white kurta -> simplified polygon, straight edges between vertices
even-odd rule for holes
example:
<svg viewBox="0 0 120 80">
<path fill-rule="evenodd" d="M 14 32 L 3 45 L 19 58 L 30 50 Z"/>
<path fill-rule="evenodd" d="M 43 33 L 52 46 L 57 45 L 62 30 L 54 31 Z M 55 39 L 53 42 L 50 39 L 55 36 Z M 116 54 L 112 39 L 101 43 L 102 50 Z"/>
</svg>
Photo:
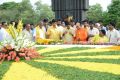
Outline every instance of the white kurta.
<svg viewBox="0 0 120 80">
<path fill-rule="evenodd" d="M 89 35 L 95 35 L 93 36 L 98 35 L 99 35 L 99 30 L 96 28 L 91 29 L 93 30 L 89 29 L 88 34 Z"/>
<path fill-rule="evenodd" d="M 1 28 L 0 31 L 0 41 L 9 40 L 13 39 L 12 38 L 10 34 L 3 28 Z"/>
<path fill-rule="evenodd" d="M 115 29 L 111 31 L 110 30 L 107 32 L 107 36 L 109 40 L 110 43 L 118 43 L 120 38 L 120 34 L 119 31 L 118 31 Z"/>
<path fill-rule="evenodd" d="M 63 37 L 63 41 L 68 43 L 72 43 L 74 34 L 74 32 L 73 28 L 71 28 L 68 30 L 67 28 L 65 29 L 64 30 L 65 35 Z"/>
<path fill-rule="evenodd" d="M 42 29 L 39 29 L 39 33 L 40 33 L 39 37 L 42 39 L 46 39 L 45 33 L 46 33 L 45 27 L 42 27 Z M 36 27 L 34 30 L 33 36 L 36 37 Z"/>
<path fill-rule="evenodd" d="M 58 26 L 58 29 L 61 35 L 61 37 L 62 37 L 64 30 L 65 29 L 61 26 Z"/>
<path fill-rule="evenodd" d="M 30 30 L 31 31 L 27 31 L 25 28 L 23 31 L 24 36 L 25 34 L 26 39 L 30 39 L 28 40 L 33 41 L 32 31 Z"/>
</svg>

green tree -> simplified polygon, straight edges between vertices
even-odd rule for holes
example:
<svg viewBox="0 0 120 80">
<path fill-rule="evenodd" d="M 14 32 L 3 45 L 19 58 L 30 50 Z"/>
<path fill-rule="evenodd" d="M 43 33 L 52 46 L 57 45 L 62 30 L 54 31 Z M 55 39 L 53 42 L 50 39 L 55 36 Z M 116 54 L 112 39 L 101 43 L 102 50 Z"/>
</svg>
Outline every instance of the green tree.
<svg viewBox="0 0 120 80">
<path fill-rule="evenodd" d="M 9 21 L 17 19 L 17 17 L 16 17 L 18 13 L 18 9 L 17 11 L 19 3 L 11 2 L 7 2 L 0 5 L 0 21 Z"/>
<path fill-rule="evenodd" d="M 24 23 L 37 23 L 44 18 L 46 18 L 50 19 L 54 18 L 54 13 L 52 11 L 51 7 L 46 4 L 42 4 L 41 1 L 42 0 L 39 0 L 36 4 L 35 2 L 35 6 L 32 6 L 30 0 L 23 0 L 19 3 L 11 2 L 7 2 L 0 5 L 0 21 L 8 21 L 8 22 L 12 20 L 18 21 L 16 20 L 22 19 Z"/>
<path fill-rule="evenodd" d="M 103 11 L 101 5 L 99 4 L 94 5 L 90 6 L 88 11 L 87 12 L 87 18 L 92 21 L 98 21 L 102 19 L 102 15 Z"/>
<path fill-rule="evenodd" d="M 0 5 L 0 10 L 4 10 L 15 9 L 18 7 L 19 3 L 11 2 L 7 2 Z"/>
<path fill-rule="evenodd" d="M 15 20 L 15 21 L 19 19 L 22 19 L 24 23 L 29 23 L 27 22 L 32 23 L 34 23 L 34 16 L 35 12 L 30 2 L 30 0 L 21 0 L 23 1 L 19 3 L 11 2 L 4 3 L 0 5 L 0 20 L 3 21 L 8 21 Z"/>
<path fill-rule="evenodd" d="M 38 16 L 38 20 L 42 20 L 42 19 L 46 18 L 50 20 L 54 18 L 55 18 L 54 14 L 51 8 L 52 7 L 46 4 L 42 4 L 41 1 L 42 0 L 39 0 L 39 1 L 35 3 L 36 8 L 35 9 L 36 15 Z"/>
<path fill-rule="evenodd" d="M 0 21 L 5 21 L 10 22 L 8 21 L 16 20 L 17 19 L 16 15 L 17 17 L 18 11 L 16 10 L 0 10 Z"/>
<path fill-rule="evenodd" d="M 108 25 L 110 21 L 110 17 L 108 11 L 104 11 L 102 14 L 102 18 L 103 22 L 104 25 Z"/>
<path fill-rule="evenodd" d="M 110 4 L 108 7 L 108 12 L 110 20 L 110 21 L 114 21 L 116 24 L 116 26 L 120 28 L 120 0 L 112 0 L 111 6 Z"/>
<path fill-rule="evenodd" d="M 18 11 L 19 12 L 18 16 L 20 19 L 21 17 L 24 23 L 29 23 L 27 22 L 31 23 L 34 23 L 34 13 L 35 15 L 33 8 L 33 7 L 30 2 L 30 0 L 21 0 L 23 1 L 19 4 Z"/>
</svg>

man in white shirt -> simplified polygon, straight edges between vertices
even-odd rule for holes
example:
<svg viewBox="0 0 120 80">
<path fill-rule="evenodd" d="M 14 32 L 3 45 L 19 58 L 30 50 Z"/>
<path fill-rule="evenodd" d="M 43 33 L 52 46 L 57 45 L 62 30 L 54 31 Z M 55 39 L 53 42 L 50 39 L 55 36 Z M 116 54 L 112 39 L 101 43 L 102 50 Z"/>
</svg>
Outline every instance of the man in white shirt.
<svg viewBox="0 0 120 80">
<path fill-rule="evenodd" d="M 105 30 L 107 33 L 107 28 L 103 25 L 103 21 L 101 19 L 98 24 L 100 24 L 99 28 L 101 29 L 99 30 Z"/>
<path fill-rule="evenodd" d="M 99 31 L 97 28 L 96 29 L 94 24 L 90 24 L 90 28 L 88 32 L 89 37 L 94 37 L 95 35 L 99 35 Z"/>
<path fill-rule="evenodd" d="M 2 24 L 0 24 L 0 41 L 3 41 L 4 37 L 4 31 L 2 27 Z"/>
<path fill-rule="evenodd" d="M 66 28 L 64 29 L 63 38 L 64 43 L 70 43 L 70 45 L 73 41 L 74 33 L 73 27 L 72 29 L 71 25 L 66 25 Z"/>
<path fill-rule="evenodd" d="M 3 39 L 3 33 L 2 28 L 2 24 L 0 24 L 0 41 L 4 40 Z"/>
<path fill-rule="evenodd" d="M 38 37 L 41 39 L 46 39 L 46 28 L 44 27 L 42 22 L 40 22 L 36 28 L 34 30 L 33 37 L 36 39 Z"/>
<path fill-rule="evenodd" d="M 7 27 L 7 23 L 6 22 L 2 22 L 2 24 L 0 24 L 0 41 L 9 40 L 13 39 L 12 38 L 11 35 L 7 32 L 6 27 Z"/>
<path fill-rule="evenodd" d="M 64 31 L 64 26 L 63 28 L 61 19 L 58 19 L 57 21 L 57 25 L 58 29 L 61 34 L 61 38 Z"/>
<path fill-rule="evenodd" d="M 5 36 L 6 33 L 4 28 L 1 28 L 0 31 L 0 41 L 4 41 L 6 34 Z"/>
<path fill-rule="evenodd" d="M 115 29 L 115 24 L 111 22 L 109 25 L 109 29 L 107 33 L 107 37 L 109 38 L 109 42 L 112 43 L 116 43 L 120 42 L 120 35 L 119 31 Z"/>
<path fill-rule="evenodd" d="M 33 41 L 32 30 L 31 29 L 31 25 L 30 24 L 26 24 L 25 29 L 23 31 L 24 36 L 25 34 L 26 39 L 30 39 L 28 40 Z"/>
<path fill-rule="evenodd" d="M 44 27 L 45 31 L 46 33 L 47 31 L 47 30 L 49 27 L 48 23 L 48 19 L 44 19 L 42 22 L 42 27 Z"/>
</svg>

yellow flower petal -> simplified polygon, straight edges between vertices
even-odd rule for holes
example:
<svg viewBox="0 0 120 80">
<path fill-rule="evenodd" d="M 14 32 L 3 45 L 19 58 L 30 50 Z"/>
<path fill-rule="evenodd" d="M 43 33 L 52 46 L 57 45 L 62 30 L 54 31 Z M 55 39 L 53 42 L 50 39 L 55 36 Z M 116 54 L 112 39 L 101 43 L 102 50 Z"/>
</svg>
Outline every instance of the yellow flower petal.
<svg viewBox="0 0 120 80">
<path fill-rule="evenodd" d="M 68 52 L 59 53 L 55 54 L 48 54 L 50 55 L 54 55 L 67 54 L 73 54 L 86 53 L 84 52 L 88 53 L 97 52 L 102 52 L 113 51 L 120 51 L 119 49 L 117 49 L 115 50 L 114 47 L 111 47 L 107 48 L 102 48 L 92 49 L 84 50 L 80 50 Z"/>
<path fill-rule="evenodd" d="M 42 54 L 46 52 L 49 52 L 57 50 L 64 49 L 61 47 L 49 47 L 51 48 L 47 48 L 37 51 L 40 52 Z"/>
<path fill-rule="evenodd" d="M 120 46 L 114 46 L 106 48 L 107 49 L 115 50 L 119 50 L 120 52 Z"/>
<path fill-rule="evenodd" d="M 58 80 L 58 79 L 52 76 L 46 72 L 40 69 L 35 68 L 23 62 L 19 62 L 21 63 L 13 63 L 8 72 L 4 75 L 2 80 Z"/>
<path fill-rule="evenodd" d="M 75 58 L 75 59 L 79 58 L 77 59 L 81 58 L 85 58 L 98 59 L 120 59 L 120 55 L 100 55 L 98 56 L 80 56 L 68 57 L 48 57 L 49 59 L 53 58 L 51 59 L 64 59 L 65 58 L 70 59 Z"/>
<path fill-rule="evenodd" d="M 104 72 L 111 73 L 113 74 L 120 75 L 120 65 L 116 64 L 100 63 L 90 62 L 84 62 L 70 61 L 55 61 L 49 60 L 51 61 L 47 60 L 36 60 L 34 61 L 41 62 L 46 62 L 56 64 L 60 64 L 61 65 L 73 67 L 81 69 L 86 69 L 92 71 Z"/>
</svg>

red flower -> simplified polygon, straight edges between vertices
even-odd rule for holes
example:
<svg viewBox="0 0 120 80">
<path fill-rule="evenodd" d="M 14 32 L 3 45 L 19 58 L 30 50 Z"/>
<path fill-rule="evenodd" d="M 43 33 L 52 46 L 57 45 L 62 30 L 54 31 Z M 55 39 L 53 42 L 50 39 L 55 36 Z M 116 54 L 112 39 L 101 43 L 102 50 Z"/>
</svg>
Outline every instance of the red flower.
<svg viewBox="0 0 120 80">
<path fill-rule="evenodd" d="M 16 56 L 16 52 L 14 51 L 12 51 L 9 53 L 12 58 L 12 60 L 14 60 Z"/>
<path fill-rule="evenodd" d="M 5 54 L 5 57 L 8 57 L 8 54 Z"/>
<path fill-rule="evenodd" d="M 7 59 L 9 62 L 11 60 L 11 56 L 8 56 Z"/>
<path fill-rule="evenodd" d="M 1 52 L 0 54 L 0 58 L 1 60 L 3 56 Z"/>
<path fill-rule="evenodd" d="M 42 57 L 40 57 L 39 53 L 37 53 L 36 49 L 33 48 L 21 48 L 18 52 L 20 52 L 20 53 L 18 53 L 18 55 L 17 55 L 17 51 L 10 51 L 10 49 L 12 49 L 12 47 L 10 45 L 6 46 L 6 47 L 2 48 L 2 51 L 3 53 L 0 53 L 0 59 L 2 63 L 4 60 L 8 60 L 9 62 L 10 60 L 15 60 L 16 62 L 19 62 L 21 57 L 22 58 L 22 57 L 25 58 L 25 60 L 29 61 L 30 60 L 34 58 L 42 58 Z M 7 49 L 9 53 L 5 54 L 5 52 L 7 52 Z M 8 48 L 6 49 L 6 48 Z M 9 51 L 10 51 L 10 52 Z"/>
<path fill-rule="evenodd" d="M 30 52 L 26 55 L 30 57 L 31 55 L 32 57 L 32 52 Z"/>
<path fill-rule="evenodd" d="M 25 51 L 25 54 L 29 53 L 27 52 L 29 51 Z"/>
<path fill-rule="evenodd" d="M 16 62 L 19 62 L 20 60 L 19 56 L 18 58 L 17 56 L 15 59 Z"/>
<path fill-rule="evenodd" d="M 30 57 L 25 57 L 25 60 L 29 61 L 30 59 Z"/>
<path fill-rule="evenodd" d="M 10 54 L 8 55 L 12 56 L 13 51 L 12 51 L 8 53 Z"/>
<path fill-rule="evenodd" d="M 7 57 L 5 56 L 7 55 L 3 54 L 3 58 Z"/>
<path fill-rule="evenodd" d="M 20 58 L 21 57 L 25 57 L 26 56 L 25 53 L 19 53 Z"/>
<path fill-rule="evenodd" d="M 8 51 L 4 48 L 2 48 L 1 50 L 2 52 L 6 52 Z"/>
<path fill-rule="evenodd" d="M 23 48 L 20 49 L 21 52 L 25 52 L 25 49 Z"/>
</svg>

